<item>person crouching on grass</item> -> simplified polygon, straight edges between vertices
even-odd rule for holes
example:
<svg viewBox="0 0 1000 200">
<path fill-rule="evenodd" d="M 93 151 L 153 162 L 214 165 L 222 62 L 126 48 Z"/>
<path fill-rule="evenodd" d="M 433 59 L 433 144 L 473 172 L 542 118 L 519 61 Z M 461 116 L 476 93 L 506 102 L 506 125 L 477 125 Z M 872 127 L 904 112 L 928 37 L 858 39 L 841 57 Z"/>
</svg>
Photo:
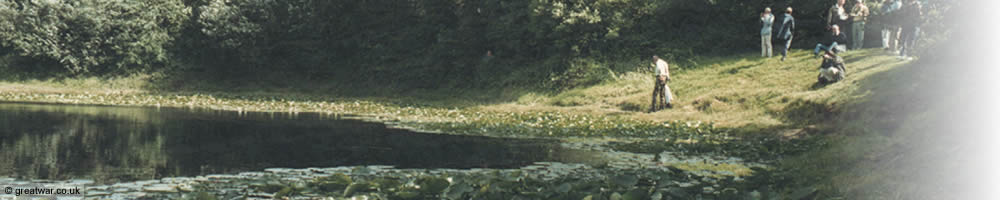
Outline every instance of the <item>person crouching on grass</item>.
<svg viewBox="0 0 1000 200">
<path fill-rule="evenodd" d="M 837 55 L 836 51 L 832 50 L 826 50 L 823 56 L 823 61 L 820 67 L 820 73 L 818 77 L 818 82 L 821 84 L 827 84 L 837 82 L 844 79 L 847 72 L 842 57 Z"/>
<path fill-rule="evenodd" d="M 652 113 L 653 112 L 660 110 L 664 108 L 672 108 L 671 100 L 672 96 L 669 88 L 666 84 L 670 79 L 669 71 L 667 62 L 655 55 L 652 56 L 655 63 L 655 72 L 656 78 L 654 88 L 653 90 L 652 103 L 648 112 Z M 661 102 L 659 108 L 657 106 L 658 101 Z"/>
</svg>

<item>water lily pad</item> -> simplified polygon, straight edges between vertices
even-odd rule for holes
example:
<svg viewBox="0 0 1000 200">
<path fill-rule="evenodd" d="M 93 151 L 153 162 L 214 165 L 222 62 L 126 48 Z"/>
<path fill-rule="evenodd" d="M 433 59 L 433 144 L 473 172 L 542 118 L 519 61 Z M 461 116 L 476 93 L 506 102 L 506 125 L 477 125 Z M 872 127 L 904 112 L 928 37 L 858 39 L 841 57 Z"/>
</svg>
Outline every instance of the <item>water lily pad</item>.
<svg viewBox="0 0 1000 200">
<path fill-rule="evenodd" d="M 417 179 L 415 183 L 420 186 L 419 190 L 421 194 L 426 195 L 435 195 L 442 194 L 443 191 L 449 187 L 450 183 L 446 179 L 442 177 L 425 176 Z"/>
<path fill-rule="evenodd" d="M 188 192 L 193 192 L 195 189 L 192 185 L 184 183 L 177 185 L 177 187 L 176 187 L 179 191 Z"/>
<path fill-rule="evenodd" d="M 632 175 L 618 175 L 611 178 L 611 182 L 621 187 L 625 187 L 626 188 L 631 187 L 637 184 L 639 180 L 638 176 Z"/>
<path fill-rule="evenodd" d="M 217 200 L 217 197 L 207 192 L 199 192 L 195 194 L 194 193 L 192 199 L 199 200 Z M 187 199 L 186 197 L 185 199 Z"/>
<path fill-rule="evenodd" d="M 285 186 L 278 183 L 256 183 L 252 185 L 251 184 L 251 188 L 254 188 L 256 191 L 268 193 L 274 193 L 279 191 L 283 188 L 285 187 Z"/>
<path fill-rule="evenodd" d="M 96 190 L 100 191 L 107 190 L 111 187 L 110 186 L 104 185 L 102 186 L 87 186 L 87 190 L 89 191 L 92 190 Z"/>
<path fill-rule="evenodd" d="M 356 182 L 350 185 L 344 189 L 343 197 L 350 197 L 359 192 L 367 192 L 374 191 L 375 189 L 372 184 L 365 182 L 360 183 Z"/>
<path fill-rule="evenodd" d="M 644 190 L 636 188 L 625 193 L 622 197 L 623 200 L 645 200 L 649 198 L 649 193 Z"/>
<path fill-rule="evenodd" d="M 464 183 L 457 183 L 450 186 L 445 193 L 445 197 L 449 199 L 462 199 L 462 198 L 466 193 L 473 192 L 474 190 L 475 189 L 468 184 Z"/>
<path fill-rule="evenodd" d="M 143 181 L 137 181 L 133 183 L 133 184 L 137 185 L 142 186 L 150 185 L 160 183 L 160 180 L 145 180 Z"/>
<path fill-rule="evenodd" d="M 384 192 L 388 192 L 389 190 L 393 190 L 399 187 L 399 186 L 403 184 L 399 181 L 395 179 L 389 178 L 378 178 L 374 180 L 373 179 L 372 183 L 377 190 Z"/>
<path fill-rule="evenodd" d="M 87 191 L 85 195 L 85 196 L 89 197 L 100 196 L 105 196 L 113 194 L 111 192 L 103 191 L 98 191 L 94 190 L 96 191 Z"/>
<path fill-rule="evenodd" d="M 312 184 L 317 187 L 322 191 L 327 192 L 331 192 L 343 190 L 353 182 L 350 176 L 342 173 L 337 173 L 330 176 L 324 177 L 317 179 Z"/>
<path fill-rule="evenodd" d="M 703 193 L 706 194 L 710 194 L 716 191 L 715 190 L 713 187 L 703 187 L 702 190 Z"/>
<path fill-rule="evenodd" d="M 279 199 L 283 199 L 283 197 L 290 197 L 295 195 L 298 194 L 299 191 L 292 187 L 285 187 L 275 193 L 274 198 Z"/>
<path fill-rule="evenodd" d="M 168 193 L 172 193 L 177 192 L 176 188 L 174 186 L 166 184 L 155 184 L 149 186 L 143 187 L 143 191 L 146 192 L 153 192 Z"/>
<path fill-rule="evenodd" d="M 400 199 L 415 199 L 420 196 L 420 193 L 412 191 L 400 191 L 395 193 L 395 196 L 399 198 Z"/>
<path fill-rule="evenodd" d="M 609 200 L 623 200 L 623 196 L 617 192 L 615 192 L 610 195 Z"/>
<path fill-rule="evenodd" d="M 650 196 L 650 200 L 662 200 L 664 195 L 662 194 L 664 193 L 659 192 L 655 192 Z"/>
<path fill-rule="evenodd" d="M 274 195 L 271 193 L 250 193 L 245 196 L 252 198 L 259 198 L 270 199 L 274 198 Z M 202 192 L 201 194 L 200 192 L 198 196 L 201 196 Z M 207 195 L 209 194 L 205 193 L 203 194 Z"/>
<path fill-rule="evenodd" d="M 762 199 L 762 195 L 760 191 L 754 190 L 748 194 L 750 200 L 760 200 Z"/>
<path fill-rule="evenodd" d="M 129 192 L 131 193 L 127 193 L 120 195 L 125 199 L 136 199 L 144 197 L 148 194 L 144 192 Z M 116 199 L 114 196 L 118 194 L 113 194 L 112 197 L 112 199 Z"/>
<path fill-rule="evenodd" d="M 668 188 L 668 193 L 671 197 L 678 198 L 690 198 L 690 194 L 685 191 L 684 189 L 678 188 L 670 188 L 669 190 Z"/>
<path fill-rule="evenodd" d="M 554 188 L 554 191 L 558 193 L 563 194 L 568 192 L 572 189 L 572 185 L 570 182 L 566 182 L 559 185 Z"/>
</svg>

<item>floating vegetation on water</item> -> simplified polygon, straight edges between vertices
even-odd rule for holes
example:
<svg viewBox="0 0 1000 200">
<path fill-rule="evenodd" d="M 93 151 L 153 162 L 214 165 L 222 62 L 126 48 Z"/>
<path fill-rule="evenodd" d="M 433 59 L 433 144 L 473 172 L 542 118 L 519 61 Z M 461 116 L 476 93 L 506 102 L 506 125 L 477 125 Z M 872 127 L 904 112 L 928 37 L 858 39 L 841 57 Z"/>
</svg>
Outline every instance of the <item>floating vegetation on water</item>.
<svg viewBox="0 0 1000 200">
<path fill-rule="evenodd" d="M 744 188 L 732 177 L 718 179 L 700 176 L 675 169 L 645 169 L 639 170 L 607 168 L 595 168 L 579 164 L 553 163 L 540 163 L 521 169 L 400 169 L 380 167 L 351 167 L 294 169 L 287 171 L 273 171 L 269 173 L 249 172 L 232 175 L 215 175 L 173 178 L 172 184 L 162 180 L 155 180 L 116 184 L 108 186 L 89 186 L 85 196 L 89 198 L 113 198 L 132 199 L 137 198 L 208 199 L 259 198 L 276 198 L 307 199 L 324 197 L 366 199 L 582 199 L 616 199 L 647 199 L 688 198 L 701 196 L 708 197 L 722 197 L 722 191 L 732 190 L 732 195 L 749 195 L 749 191 L 740 191 L 735 188 Z M 182 185 L 192 185 L 194 189 L 189 191 L 176 189 Z M 155 191 L 140 189 L 151 187 L 162 188 Z M 361 172 L 362 168 L 373 173 Z"/>
<path fill-rule="evenodd" d="M 611 199 L 667 199 L 747 197 L 757 183 L 743 178 L 755 176 L 756 171 L 740 171 L 764 165 L 744 161 L 737 158 L 725 158 L 702 156 L 686 156 L 679 153 L 663 152 L 657 155 L 616 151 L 609 148 L 607 142 L 591 142 L 585 144 L 573 143 L 564 144 L 570 147 L 585 150 L 597 150 L 608 163 L 595 165 L 577 163 L 541 162 L 515 169 L 398 169 L 391 166 L 367 166 L 293 169 L 289 168 L 271 168 L 258 172 L 244 172 L 236 174 L 222 174 L 191 177 L 176 177 L 106 185 L 94 185 L 92 181 L 74 181 L 88 185 L 87 198 L 107 198 L 130 199 L 142 198 L 161 199 L 205 199 L 209 197 L 220 199 L 247 198 L 276 198 L 309 199 L 322 197 L 372 199 Z M 0 179 L 10 181 L 15 179 Z"/>
<path fill-rule="evenodd" d="M 768 179 L 743 178 L 755 176 L 768 168 L 744 161 L 761 162 L 797 150 L 799 143 L 784 143 L 772 138 L 758 139 L 732 136 L 730 129 L 717 127 L 712 123 L 675 121 L 665 122 L 643 121 L 619 116 L 566 112 L 537 112 L 485 110 L 474 107 L 460 108 L 444 108 L 348 100 L 313 99 L 309 100 L 288 100 L 270 97 L 192 95 L 114 94 L 44 94 L 0 92 L 0 101 L 131 106 L 145 106 L 224 110 L 240 112 L 271 112 L 292 113 L 309 112 L 338 116 L 358 116 L 365 120 L 383 122 L 394 127 L 438 133 L 522 138 L 526 137 L 559 138 L 574 147 L 599 151 L 607 161 L 597 165 L 554 163 L 544 162 L 518 169 L 398 169 L 382 166 L 293 169 L 274 168 L 261 172 L 246 172 L 235 175 L 211 175 L 192 178 L 179 177 L 170 182 L 160 180 L 100 186 L 88 191 L 88 195 L 97 198 L 193 198 L 216 195 L 220 199 L 245 198 L 305 198 L 322 197 L 384 199 L 554 199 L 670 199 L 699 197 L 728 199 L 749 196 L 754 189 L 753 185 L 767 185 Z M 587 138 L 577 142 L 569 142 L 576 138 Z M 615 142 L 601 143 L 605 138 Z"/>
<path fill-rule="evenodd" d="M 667 137 L 698 142 L 726 140 L 728 136 L 726 129 L 717 128 L 711 123 L 674 121 L 661 123 L 607 115 L 561 112 L 538 112 L 482 110 L 474 107 L 466 108 L 443 108 L 394 104 L 352 100 L 289 100 L 272 97 L 259 96 L 205 95 L 200 94 L 186 95 L 123 94 L 116 93 L 46 94 L 10 92 L 0 92 L 0 101 L 103 105 L 193 108 L 201 108 L 242 112 L 273 112 L 290 113 L 311 112 L 334 115 L 352 115 L 376 121 L 389 123 L 395 127 L 442 133 L 512 137 Z"/>
</svg>

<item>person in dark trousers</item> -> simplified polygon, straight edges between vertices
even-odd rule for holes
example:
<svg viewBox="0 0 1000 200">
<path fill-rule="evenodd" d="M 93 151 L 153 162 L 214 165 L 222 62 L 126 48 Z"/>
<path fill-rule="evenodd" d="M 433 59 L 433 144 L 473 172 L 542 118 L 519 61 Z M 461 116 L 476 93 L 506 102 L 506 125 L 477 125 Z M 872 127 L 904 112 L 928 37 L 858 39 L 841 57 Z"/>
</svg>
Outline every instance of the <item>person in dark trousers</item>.
<svg viewBox="0 0 1000 200">
<path fill-rule="evenodd" d="M 883 27 L 881 34 L 882 40 L 882 47 L 887 51 L 894 52 L 898 51 L 898 44 L 899 40 L 900 28 L 895 20 L 898 10 L 902 7 L 902 3 L 898 0 L 884 0 L 881 5 L 880 11 L 880 21 Z"/>
<path fill-rule="evenodd" d="M 651 58 L 653 58 L 655 65 L 655 76 L 656 78 L 653 90 L 652 102 L 650 107 L 649 112 L 650 113 L 660 110 L 664 108 L 673 108 L 671 103 L 672 97 L 669 88 L 666 84 L 670 79 L 669 71 L 669 67 L 667 62 L 655 55 Z M 659 102 L 660 106 L 656 107 Z"/>
<path fill-rule="evenodd" d="M 814 56 L 818 56 L 821 51 L 835 50 L 838 53 L 846 51 L 847 38 L 845 34 L 841 33 L 838 25 L 832 25 L 830 35 L 828 40 L 822 41 L 816 45 L 816 47 L 814 50 Z"/>
<path fill-rule="evenodd" d="M 907 0 L 907 2 L 901 9 L 899 12 L 900 18 L 896 19 L 902 25 L 901 38 L 901 47 L 899 57 L 901 59 L 910 59 L 906 54 L 913 51 L 913 47 L 919 34 L 919 25 L 922 21 L 922 17 L 921 4 L 916 0 Z"/>
<path fill-rule="evenodd" d="M 795 28 L 795 20 L 792 15 L 793 11 L 793 7 L 787 7 L 786 11 L 781 24 L 780 28 L 778 29 L 778 33 L 777 37 L 779 40 L 784 42 L 784 44 L 781 52 L 782 56 L 781 61 L 785 60 L 787 56 L 787 53 L 793 39 L 793 32 Z"/>
</svg>

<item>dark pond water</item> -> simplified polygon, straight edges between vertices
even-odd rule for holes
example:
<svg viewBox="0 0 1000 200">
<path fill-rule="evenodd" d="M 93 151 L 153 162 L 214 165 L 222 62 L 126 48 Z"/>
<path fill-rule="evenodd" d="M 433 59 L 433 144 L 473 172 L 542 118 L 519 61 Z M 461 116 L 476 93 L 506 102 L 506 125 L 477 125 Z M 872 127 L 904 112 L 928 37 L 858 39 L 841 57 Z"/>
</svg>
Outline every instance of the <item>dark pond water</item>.
<svg viewBox="0 0 1000 200">
<path fill-rule="evenodd" d="M 4 176 L 25 179 L 90 179 L 103 183 L 181 176 L 257 171 L 273 167 L 299 168 L 368 165 L 393 165 L 400 168 L 509 168 L 522 166 L 539 161 L 562 161 L 578 152 L 560 147 L 556 141 L 505 139 L 483 137 L 428 134 L 388 128 L 383 124 L 344 119 L 325 114 L 305 113 L 294 115 L 286 113 L 243 113 L 219 111 L 179 109 L 0 103 L 0 178 Z"/>
</svg>

